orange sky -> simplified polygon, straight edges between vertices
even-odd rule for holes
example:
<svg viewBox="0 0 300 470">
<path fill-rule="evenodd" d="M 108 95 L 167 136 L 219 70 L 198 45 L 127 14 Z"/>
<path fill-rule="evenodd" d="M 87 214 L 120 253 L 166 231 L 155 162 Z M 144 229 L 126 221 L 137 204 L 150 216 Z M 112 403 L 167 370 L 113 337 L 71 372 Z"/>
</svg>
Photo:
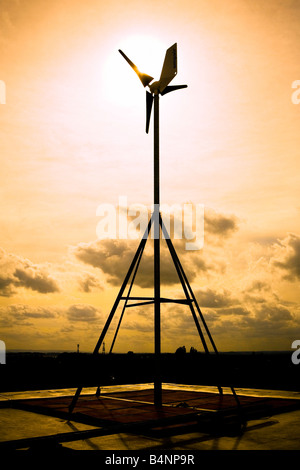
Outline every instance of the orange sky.
<svg viewBox="0 0 300 470">
<path fill-rule="evenodd" d="M 9 0 L 0 2 L 0 80 L 6 84 L 6 104 L 0 104 L 1 211 L 0 270 L 0 337 L 9 349 L 75 350 L 79 342 L 81 350 L 92 351 L 139 242 L 132 240 L 98 240 L 96 230 L 99 219 L 95 213 L 102 203 L 117 205 L 120 196 L 126 196 L 129 204 L 151 205 L 153 190 L 152 124 L 148 136 L 145 132 L 145 92 L 136 76 L 118 52 L 119 47 L 145 72 L 158 78 L 166 49 L 178 42 L 178 75 L 172 84 L 187 84 L 189 88 L 161 97 L 161 202 L 167 204 L 205 204 L 205 242 L 202 250 L 188 252 L 178 240 L 176 247 L 218 348 L 222 350 L 289 350 L 294 339 L 299 339 L 300 313 L 299 302 L 300 256 L 299 189 L 300 105 L 292 102 L 292 83 L 300 79 L 299 48 L 300 5 L 292 1 L 221 1 L 126 2 L 74 1 Z M 162 308 L 162 351 L 172 351 L 183 345 L 202 349 L 189 312 L 175 305 Z M 152 309 L 128 309 L 115 348 L 119 352 L 153 350 Z M 151 286 L 150 251 L 137 289 Z M 168 295 L 181 296 L 181 288 L 172 276 L 163 287 Z M 164 270 L 168 271 L 167 254 L 163 249 Z"/>
</svg>

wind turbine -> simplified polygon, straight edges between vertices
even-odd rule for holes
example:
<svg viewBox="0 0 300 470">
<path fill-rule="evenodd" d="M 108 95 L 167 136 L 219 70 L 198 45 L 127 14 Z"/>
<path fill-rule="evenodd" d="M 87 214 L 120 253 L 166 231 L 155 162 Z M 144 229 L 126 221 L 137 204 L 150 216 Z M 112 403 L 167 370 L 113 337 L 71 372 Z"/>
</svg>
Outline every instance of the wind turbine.
<svg viewBox="0 0 300 470">
<path fill-rule="evenodd" d="M 169 83 L 174 79 L 177 74 L 177 43 L 174 43 L 166 52 L 165 57 L 159 81 L 153 82 L 154 78 L 151 76 L 141 72 L 137 67 L 126 55 L 123 51 L 119 49 L 120 53 L 129 64 L 138 76 L 144 87 L 148 86 L 150 91 L 146 91 L 146 133 L 148 133 L 154 96 L 160 95 L 164 95 L 170 92 L 187 87 L 187 85 L 181 85 L 169 86 Z"/>
<path fill-rule="evenodd" d="M 148 133 L 153 102 L 154 100 L 154 211 L 149 221 L 148 226 L 144 234 L 123 282 L 94 350 L 94 354 L 98 354 L 99 350 L 121 300 L 125 301 L 110 351 L 111 352 L 126 308 L 141 305 L 154 304 L 154 324 L 155 342 L 154 346 L 157 368 L 157 373 L 154 379 L 154 403 L 157 407 L 162 405 L 162 397 L 161 380 L 159 367 L 161 348 L 160 309 L 162 303 L 175 303 L 189 306 L 205 352 L 209 353 L 208 346 L 200 325 L 202 323 L 209 341 L 214 351 L 218 352 L 189 282 L 162 219 L 160 212 L 159 171 L 159 96 L 179 89 L 186 88 L 188 85 L 180 85 L 170 86 L 169 84 L 177 74 L 177 45 L 175 42 L 166 52 L 160 79 L 153 82 L 153 77 L 141 72 L 133 62 L 120 49 L 119 51 L 138 76 L 144 87 L 150 88 L 146 93 L 146 133 Z M 143 253 L 152 225 L 154 229 L 154 297 L 131 297 L 131 291 Z M 163 234 L 185 295 L 185 299 L 174 299 L 162 298 L 160 294 L 160 229 Z M 73 410 L 83 387 L 79 386 L 69 407 L 70 414 Z M 232 386 L 232 391 L 239 407 L 239 401 Z M 124 295 L 125 290 L 130 281 L 127 295 Z M 223 393 L 222 388 L 218 384 L 219 394 Z M 97 388 L 96 396 L 100 394 L 100 387 Z M 127 303 L 133 299 L 135 303 Z M 197 313 L 200 318 L 199 322 Z"/>
</svg>

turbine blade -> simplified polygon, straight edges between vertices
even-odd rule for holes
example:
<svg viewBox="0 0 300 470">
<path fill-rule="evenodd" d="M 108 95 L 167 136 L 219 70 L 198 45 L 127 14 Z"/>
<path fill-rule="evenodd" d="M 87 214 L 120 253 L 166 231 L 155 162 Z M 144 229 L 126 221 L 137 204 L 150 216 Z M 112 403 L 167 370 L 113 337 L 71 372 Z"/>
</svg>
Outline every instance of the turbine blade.
<svg viewBox="0 0 300 470">
<path fill-rule="evenodd" d="M 150 120 L 152 108 L 153 102 L 153 95 L 147 91 L 146 92 L 146 133 L 150 132 L 149 131 Z"/>
<path fill-rule="evenodd" d="M 164 95 L 170 92 L 175 91 L 179 89 L 187 88 L 187 85 L 177 85 L 173 86 L 167 86 L 163 91 L 162 93 L 161 91 L 161 95 Z"/>
<path fill-rule="evenodd" d="M 174 44 L 174 45 L 169 48 L 166 52 L 161 74 L 159 82 L 159 90 L 161 94 L 163 91 L 176 75 L 177 73 L 177 43 Z"/>
<path fill-rule="evenodd" d="M 136 73 L 138 73 L 139 72 L 136 66 L 126 55 L 123 51 L 119 49 L 120 54 L 122 55 L 125 60 L 126 60 Z"/>
<path fill-rule="evenodd" d="M 146 74 L 140 72 L 136 65 L 129 59 L 123 51 L 119 49 L 119 52 L 132 68 L 136 73 L 141 81 L 144 87 L 146 87 L 153 79 L 154 78 Z"/>
</svg>

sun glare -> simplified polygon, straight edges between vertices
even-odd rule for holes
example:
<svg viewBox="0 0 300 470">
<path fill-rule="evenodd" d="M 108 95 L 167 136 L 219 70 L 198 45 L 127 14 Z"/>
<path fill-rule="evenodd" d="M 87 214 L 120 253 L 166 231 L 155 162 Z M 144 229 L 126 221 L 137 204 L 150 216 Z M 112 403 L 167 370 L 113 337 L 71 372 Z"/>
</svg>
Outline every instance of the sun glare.
<svg viewBox="0 0 300 470">
<path fill-rule="evenodd" d="M 102 70 L 103 86 L 104 97 L 111 102 L 117 103 L 124 106 L 132 106 L 136 100 L 140 98 L 139 91 L 143 93 L 143 87 L 135 73 L 129 65 L 119 53 L 118 50 L 121 49 L 139 69 L 143 73 L 153 76 L 156 81 L 159 78 L 167 46 L 161 41 L 156 38 L 137 34 L 120 39 L 110 46 L 108 55 Z"/>
</svg>

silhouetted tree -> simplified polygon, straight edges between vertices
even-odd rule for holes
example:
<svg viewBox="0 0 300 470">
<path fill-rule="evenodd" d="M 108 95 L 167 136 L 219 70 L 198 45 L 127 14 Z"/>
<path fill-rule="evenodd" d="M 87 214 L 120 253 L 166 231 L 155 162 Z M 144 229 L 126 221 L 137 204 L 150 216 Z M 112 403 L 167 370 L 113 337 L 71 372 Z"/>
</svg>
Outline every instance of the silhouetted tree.
<svg viewBox="0 0 300 470">
<path fill-rule="evenodd" d="M 186 350 L 185 346 L 184 346 L 177 348 L 177 350 L 175 351 L 175 355 L 178 357 L 182 357 L 186 354 Z"/>
</svg>

